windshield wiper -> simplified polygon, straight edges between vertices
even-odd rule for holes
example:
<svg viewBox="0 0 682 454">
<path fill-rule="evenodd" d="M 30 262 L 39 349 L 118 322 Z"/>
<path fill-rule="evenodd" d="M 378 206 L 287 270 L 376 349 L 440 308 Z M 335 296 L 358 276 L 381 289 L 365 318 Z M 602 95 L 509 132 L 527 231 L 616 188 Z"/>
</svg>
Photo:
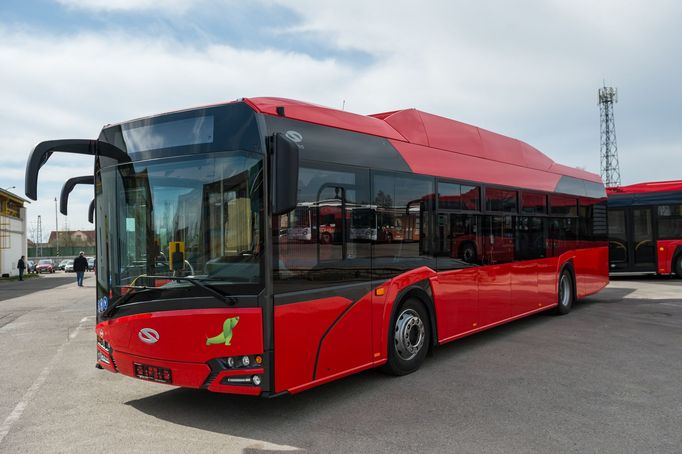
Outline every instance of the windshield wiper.
<svg viewBox="0 0 682 454">
<path fill-rule="evenodd" d="M 202 283 L 200 279 L 188 277 L 157 276 L 146 276 L 146 278 L 166 279 L 180 281 L 185 281 L 190 283 L 195 286 L 203 289 L 210 293 L 219 300 L 223 302 L 227 305 L 231 306 L 235 305 L 239 301 L 235 297 L 228 293 L 218 290 L 214 286 Z"/>
<path fill-rule="evenodd" d="M 237 298 L 228 293 L 221 291 L 210 285 L 203 283 L 198 278 L 185 277 L 163 276 L 144 276 L 145 279 L 162 279 L 180 281 L 185 281 L 208 292 L 214 297 L 228 306 L 233 306 L 238 302 Z M 103 317 L 108 317 L 119 307 L 128 303 L 134 296 L 139 294 L 140 291 L 155 290 L 163 290 L 163 287 L 137 286 L 125 286 L 131 290 L 123 296 L 106 310 L 102 314 Z"/>
</svg>

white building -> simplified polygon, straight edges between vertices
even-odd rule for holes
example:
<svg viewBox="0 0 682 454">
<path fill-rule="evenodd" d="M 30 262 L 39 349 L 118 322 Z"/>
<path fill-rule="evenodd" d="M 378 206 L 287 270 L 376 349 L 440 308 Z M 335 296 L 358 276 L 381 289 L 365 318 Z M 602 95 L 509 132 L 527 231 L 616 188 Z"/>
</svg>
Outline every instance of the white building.
<svg viewBox="0 0 682 454">
<path fill-rule="evenodd" d="M 22 255 L 27 256 L 27 238 L 26 209 L 24 206 L 28 201 L 10 192 L 0 188 L 0 276 L 11 276 L 18 275 L 17 262 Z"/>
</svg>

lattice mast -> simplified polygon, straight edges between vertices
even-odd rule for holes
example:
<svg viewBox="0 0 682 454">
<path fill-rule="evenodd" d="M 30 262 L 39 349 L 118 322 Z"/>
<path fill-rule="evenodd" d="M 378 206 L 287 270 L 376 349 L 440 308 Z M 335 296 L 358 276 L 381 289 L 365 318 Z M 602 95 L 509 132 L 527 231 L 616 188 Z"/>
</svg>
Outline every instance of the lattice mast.
<svg viewBox="0 0 682 454">
<path fill-rule="evenodd" d="M 601 131 L 600 150 L 600 170 L 602 179 L 607 187 L 616 187 L 621 185 L 621 181 L 618 156 L 613 106 L 617 101 L 617 89 L 604 86 L 598 90 L 598 103 L 600 107 L 600 127 Z"/>
</svg>

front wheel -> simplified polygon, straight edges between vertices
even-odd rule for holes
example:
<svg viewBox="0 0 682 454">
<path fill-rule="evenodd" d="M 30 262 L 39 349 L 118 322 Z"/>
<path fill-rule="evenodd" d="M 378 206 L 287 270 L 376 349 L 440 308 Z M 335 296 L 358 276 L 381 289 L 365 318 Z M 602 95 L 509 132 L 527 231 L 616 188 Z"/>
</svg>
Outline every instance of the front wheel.
<svg viewBox="0 0 682 454">
<path fill-rule="evenodd" d="M 675 272 L 679 278 L 682 278 L 682 254 L 679 254 L 676 258 L 674 268 Z"/>
<path fill-rule="evenodd" d="M 568 269 L 564 269 L 560 274 L 558 288 L 558 305 L 556 313 L 559 315 L 564 315 L 570 312 L 575 299 L 573 281 L 572 273 Z"/>
<path fill-rule="evenodd" d="M 405 375 L 417 370 L 426 357 L 430 340 L 430 326 L 427 312 L 422 302 L 414 298 L 409 298 L 403 302 L 395 313 L 389 334 L 388 355 L 388 361 L 382 370 L 393 375 Z"/>
</svg>

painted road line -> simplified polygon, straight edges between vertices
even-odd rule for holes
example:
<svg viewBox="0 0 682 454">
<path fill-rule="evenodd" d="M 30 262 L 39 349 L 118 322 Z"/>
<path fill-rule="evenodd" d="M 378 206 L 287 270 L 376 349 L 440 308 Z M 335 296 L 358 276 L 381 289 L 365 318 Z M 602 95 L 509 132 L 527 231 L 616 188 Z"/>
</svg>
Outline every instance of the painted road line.
<svg viewBox="0 0 682 454">
<path fill-rule="evenodd" d="M 29 388 L 16 406 L 0 427 L 0 445 L 13 426 L 21 417 L 25 409 L 35 396 L 60 358 L 66 345 L 77 336 L 88 320 L 94 318 L 94 316 L 89 316 L 82 319 L 77 327 L 69 336 L 68 340 L 59 347 L 48 364 L 44 368 L 36 379 Z"/>
</svg>

